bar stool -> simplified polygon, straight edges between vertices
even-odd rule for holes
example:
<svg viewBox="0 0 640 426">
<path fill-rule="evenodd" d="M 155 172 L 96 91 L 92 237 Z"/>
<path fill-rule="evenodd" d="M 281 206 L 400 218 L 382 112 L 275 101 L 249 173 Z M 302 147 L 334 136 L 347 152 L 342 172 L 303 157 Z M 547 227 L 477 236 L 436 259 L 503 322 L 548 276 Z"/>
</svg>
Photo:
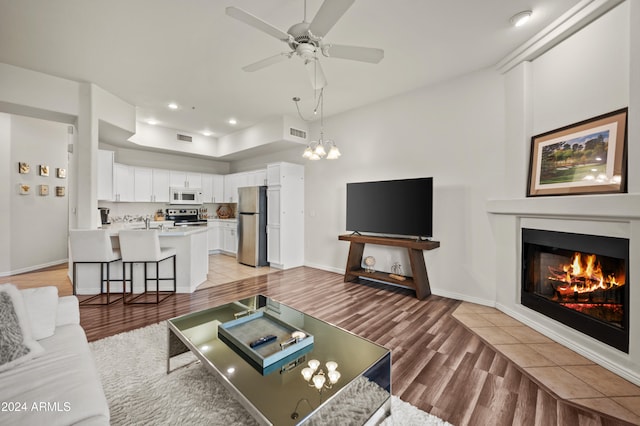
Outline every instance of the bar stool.
<svg viewBox="0 0 640 426">
<path fill-rule="evenodd" d="M 124 288 L 125 284 L 124 280 L 112 280 L 110 277 L 110 265 L 114 262 L 121 260 L 120 251 L 117 249 L 113 249 L 110 236 L 106 230 L 70 230 L 70 244 L 71 254 L 73 262 L 72 266 L 73 274 L 73 295 L 77 295 L 77 264 L 100 264 L 100 293 L 79 301 L 79 306 L 87 306 L 108 305 L 124 298 Z M 122 296 L 111 299 L 111 281 L 119 282 L 123 281 L 123 286 Z M 102 296 L 106 294 L 106 302 L 102 302 Z M 106 293 L 103 288 L 106 282 Z M 99 298 L 101 302 L 93 302 Z M 106 280 L 105 277 L 105 266 L 106 268 Z"/>
<path fill-rule="evenodd" d="M 157 304 L 163 301 L 176 292 L 176 250 L 172 248 L 160 248 L 159 238 L 157 230 L 124 230 L 119 232 L 120 248 L 122 256 L 123 266 L 123 277 L 126 287 L 126 282 L 130 282 L 130 293 L 125 293 L 124 304 Z M 134 296 L 133 269 L 133 263 L 144 263 L 144 292 Z M 164 278 L 160 277 L 160 263 L 170 258 L 173 258 L 173 276 Z M 147 286 L 148 282 L 154 280 L 156 281 L 155 297 L 155 301 L 148 301 L 146 295 L 150 293 Z M 173 290 L 163 291 L 160 290 L 160 281 L 173 280 Z M 147 265 L 155 263 L 155 277 L 148 277 L 147 270 Z M 129 264 L 129 274 L 130 278 L 126 280 L 126 265 Z M 134 301 L 144 296 L 145 301 Z M 165 297 L 160 299 L 161 294 Z"/>
</svg>

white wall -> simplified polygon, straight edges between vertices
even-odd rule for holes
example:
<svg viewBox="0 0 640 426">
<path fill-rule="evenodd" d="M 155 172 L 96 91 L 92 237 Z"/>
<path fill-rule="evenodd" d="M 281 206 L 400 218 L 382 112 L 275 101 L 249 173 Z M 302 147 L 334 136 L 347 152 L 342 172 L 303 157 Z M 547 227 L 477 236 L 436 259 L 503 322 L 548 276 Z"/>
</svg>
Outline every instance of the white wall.
<svg viewBox="0 0 640 426">
<path fill-rule="evenodd" d="M 533 134 L 539 134 L 625 107 L 629 105 L 629 3 L 623 3 L 592 23 L 589 27 L 575 34 L 532 62 L 532 80 Z"/>
<path fill-rule="evenodd" d="M 12 193 L 13 189 L 11 179 L 11 118 L 9 114 L 0 113 L 0 158 L 4 159 L 0 165 L 0 197 L 5 200 L 8 200 Z M 0 234 L 3 238 L 0 238 L 0 274 L 4 271 L 10 270 L 11 260 L 11 243 L 10 239 L 11 219 L 11 204 L 7 202 L 0 204 L 0 216 L 6 219 L 0 222 Z"/>
<path fill-rule="evenodd" d="M 441 85 L 412 92 L 325 119 L 325 137 L 335 140 L 343 155 L 338 161 L 305 162 L 305 264 L 338 272 L 344 272 L 349 243 L 338 241 L 337 236 L 345 232 L 346 182 L 430 176 L 434 176 L 434 239 L 441 241 L 441 248 L 424 253 L 433 293 L 491 304 L 495 295 L 494 243 L 485 208 L 485 199 L 500 196 L 503 188 L 504 116 L 504 93 L 502 76 L 493 71 L 485 70 L 453 80 Z M 409 272 L 409 263 L 403 251 L 390 248 L 366 249 L 378 259 L 376 269 L 389 271 L 392 262 L 401 261 L 405 271 Z M 302 148 L 281 153 L 280 160 L 301 162 Z M 261 166 L 261 159 L 232 164 L 235 170 Z M 277 159 L 270 156 L 261 158 L 263 164 Z M 316 123 L 311 132 L 312 139 L 318 130 Z"/>
<path fill-rule="evenodd" d="M 67 259 L 67 239 L 69 200 L 68 195 L 57 197 L 55 191 L 56 186 L 63 186 L 68 190 L 69 175 L 66 179 L 56 178 L 56 168 L 68 169 L 67 145 L 69 138 L 68 125 L 44 120 L 20 116 L 11 116 L 10 138 L 11 152 L 2 168 L 9 171 L 10 189 L 8 199 L 11 211 L 9 216 L 10 220 L 9 240 L 11 245 L 10 256 L 10 271 L 16 272 L 31 269 L 34 265 L 45 266 L 59 263 Z M 18 174 L 18 162 L 28 162 L 32 168 L 29 174 Z M 20 195 L 18 189 L 20 183 L 31 184 L 31 195 Z M 41 163 L 49 166 L 49 177 L 38 176 L 38 167 Z M 43 184 L 49 186 L 49 196 L 39 196 L 39 186 Z"/>
</svg>

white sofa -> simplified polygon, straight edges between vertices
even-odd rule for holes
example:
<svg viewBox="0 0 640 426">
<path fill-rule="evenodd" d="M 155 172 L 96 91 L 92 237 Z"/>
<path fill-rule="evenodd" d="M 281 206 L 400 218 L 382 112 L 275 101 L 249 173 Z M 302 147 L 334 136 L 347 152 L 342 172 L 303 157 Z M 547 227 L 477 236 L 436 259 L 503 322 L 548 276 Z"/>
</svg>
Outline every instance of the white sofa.
<svg viewBox="0 0 640 426">
<path fill-rule="evenodd" d="M 72 296 L 58 297 L 56 287 L 44 287 L 40 289 L 21 290 L 26 310 L 31 323 L 34 338 L 43 349 L 33 358 L 0 372 L 0 425 L 109 425 L 109 408 L 84 331 L 79 324 L 79 310 L 77 297 Z M 38 336 L 49 335 L 52 331 L 53 335 L 39 339 Z M 51 289 L 55 289 L 53 300 Z"/>
</svg>

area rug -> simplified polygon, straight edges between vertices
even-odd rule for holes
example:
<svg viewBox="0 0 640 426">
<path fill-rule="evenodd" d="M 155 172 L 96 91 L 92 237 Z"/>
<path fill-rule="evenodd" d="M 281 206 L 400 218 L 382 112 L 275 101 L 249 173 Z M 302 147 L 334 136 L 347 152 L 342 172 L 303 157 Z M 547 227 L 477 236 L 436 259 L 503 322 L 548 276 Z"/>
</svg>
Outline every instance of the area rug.
<svg viewBox="0 0 640 426">
<path fill-rule="evenodd" d="M 181 424 L 196 425 L 253 425 L 258 424 L 231 395 L 227 389 L 198 362 L 194 363 L 195 358 L 191 353 L 184 354 L 172 361 L 172 368 L 184 365 L 167 376 L 166 369 L 167 326 L 164 322 L 90 343 L 109 405 L 112 425 L 177 425 Z M 392 396 L 392 413 L 382 425 L 450 425 L 444 421 Z"/>
</svg>

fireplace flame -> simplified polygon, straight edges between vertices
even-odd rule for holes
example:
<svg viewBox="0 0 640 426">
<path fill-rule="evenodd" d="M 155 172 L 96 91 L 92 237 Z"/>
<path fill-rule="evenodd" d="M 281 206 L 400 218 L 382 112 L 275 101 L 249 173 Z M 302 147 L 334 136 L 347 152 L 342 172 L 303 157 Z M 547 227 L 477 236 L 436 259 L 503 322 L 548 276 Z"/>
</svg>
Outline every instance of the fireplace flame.
<svg viewBox="0 0 640 426">
<path fill-rule="evenodd" d="M 549 279 L 565 283 L 561 288 L 564 292 L 583 293 L 592 292 L 599 289 L 603 290 L 607 290 L 619 287 L 625 284 L 625 279 L 624 275 L 618 276 L 614 274 L 604 275 L 600 263 L 597 259 L 596 255 L 575 252 L 570 264 L 562 265 L 557 269 L 551 267 L 549 268 L 551 275 Z"/>
</svg>

